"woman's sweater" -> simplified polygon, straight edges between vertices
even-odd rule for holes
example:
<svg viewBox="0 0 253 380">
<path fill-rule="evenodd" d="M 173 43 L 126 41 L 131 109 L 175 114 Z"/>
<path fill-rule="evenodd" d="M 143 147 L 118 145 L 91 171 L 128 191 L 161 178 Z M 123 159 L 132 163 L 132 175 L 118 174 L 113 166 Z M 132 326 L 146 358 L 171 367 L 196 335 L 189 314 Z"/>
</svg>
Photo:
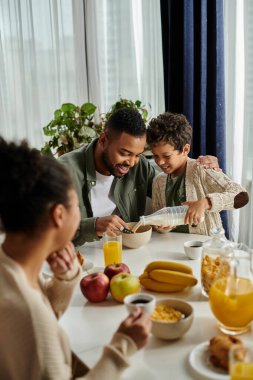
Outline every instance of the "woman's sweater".
<svg viewBox="0 0 253 380">
<path fill-rule="evenodd" d="M 0 245 L 0 343 L 0 380 L 53 380 L 82 379 L 91 380 L 98 379 L 109 380 L 118 379 L 123 369 L 129 365 L 128 356 L 136 351 L 136 345 L 130 338 L 122 334 L 115 334 L 110 344 L 105 347 L 101 358 L 93 369 L 89 370 L 84 364 L 78 361 L 78 375 L 72 373 L 73 364 L 71 351 L 68 339 L 58 322 L 57 318 L 64 312 L 70 300 L 74 287 L 80 278 L 80 267 L 76 262 L 73 269 L 67 272 L 59 278 L 53 277 L 49 279 L 40 279 L 40 290 L 31 287 L 23 270 L 20 265 L 5 254 Z"/>
</svg>

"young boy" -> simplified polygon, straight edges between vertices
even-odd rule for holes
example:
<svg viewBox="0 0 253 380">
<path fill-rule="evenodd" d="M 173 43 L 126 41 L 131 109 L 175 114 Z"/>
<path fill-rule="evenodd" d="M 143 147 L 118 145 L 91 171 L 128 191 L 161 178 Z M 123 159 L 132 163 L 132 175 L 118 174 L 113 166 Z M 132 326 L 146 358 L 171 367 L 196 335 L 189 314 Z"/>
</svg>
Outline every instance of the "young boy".
<svg viewBox="0 0 253 380">
<path fill-rule="evenodd" d="M 172 230 L 178 232 L 184 232 L 209 235 L 212 227 L 222 227 L 219 211 L 235 209 L 242 207 L 248 203 L 248 194 L 244 188 L 227 177 L 223 172 L 205 168 L 197 164 L 196 160 L 188 158 L 192 136 L 192 128 L 184 115 L 166 112 L 153 119 L 152 119 L 147 130 L 147 141 L 152 151 L 156 164 L 162 169 L 163 173 L 159 174 L 153 181 L 152 195 L 152 202 L 153 212 L 167 206 L 185 205 L 189 206 L 185 219 L 185 225 L 175 227 L 169 226 L 168 230 Z M 204 216 L 204 222 L 201 221 Z"/>
</svg>

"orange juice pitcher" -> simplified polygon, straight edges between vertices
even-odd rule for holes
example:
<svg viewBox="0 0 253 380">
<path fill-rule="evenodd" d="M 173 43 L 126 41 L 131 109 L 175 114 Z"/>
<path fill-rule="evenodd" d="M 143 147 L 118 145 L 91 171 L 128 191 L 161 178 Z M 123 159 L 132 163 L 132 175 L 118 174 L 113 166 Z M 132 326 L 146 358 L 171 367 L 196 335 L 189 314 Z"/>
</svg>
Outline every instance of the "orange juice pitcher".
<svg viewBox="0 0 253 380">
<path fill-rule="evenodd" d="M 209 300 L 212 311 L 218 322 L 218 325 L 221 331 L 227 334 L 234 335 L 244 333 L 250 329 L 251 322 L 253 319 L 253 293 L 252 250 L 243 244 L 233 244 L 232 247 L 233 253 L 231 256 L 223 257 L 221 263 L 219 271 L 215 280 L 211 286 L 209 293 Z"/>
</svg>

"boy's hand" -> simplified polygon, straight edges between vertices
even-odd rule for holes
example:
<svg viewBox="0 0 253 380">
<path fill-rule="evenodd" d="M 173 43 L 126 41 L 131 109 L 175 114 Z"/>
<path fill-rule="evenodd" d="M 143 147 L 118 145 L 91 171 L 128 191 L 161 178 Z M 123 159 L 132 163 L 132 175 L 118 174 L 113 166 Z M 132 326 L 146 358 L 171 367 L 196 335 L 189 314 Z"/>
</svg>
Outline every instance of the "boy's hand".
<svg viewBox="0 0 253 380">
<path fill-rule="evenodd" d="M 211 203 L 209 199 L 207 198 L 203 198 L 197 201 L 193 201 L 183 202 L 182 205 L 184 205 L 189 206 L 185 218 L 185 224 L 194 225 L 198 225 L 202 220 L 204 216 L 205 211 L 211 208 Z"/>
<path fill-rule="evenodd" d="M 153 230 L 157 231 L 158 232 L 168 232 L 172 231 L 175 227 L 176 226 L 153 226 Z"/>
</svg>

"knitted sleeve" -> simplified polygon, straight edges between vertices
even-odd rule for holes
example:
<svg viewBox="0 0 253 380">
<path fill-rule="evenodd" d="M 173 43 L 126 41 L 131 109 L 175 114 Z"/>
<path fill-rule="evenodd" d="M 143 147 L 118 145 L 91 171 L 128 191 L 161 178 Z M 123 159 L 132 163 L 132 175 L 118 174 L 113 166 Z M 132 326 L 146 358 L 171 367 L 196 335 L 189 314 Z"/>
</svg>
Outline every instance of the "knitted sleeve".
<svg viewBox="0 0 253 380">
<path fill-rule="evenodd" d="M 138 349 L 132 339 L 125 335 L 120 333 L 116 333 L 113 337 L 109 345 L 106 346 L 100 359 L 92 369 L 88 373 L 85 377 L 81 377 L 77 379 L 94 380 L 115 380 L 119 379 L 122 372 L 125 368 L 129 366 L 128 357 L 134 353 Z"/>
<path fill-rule="evenodd" d="M 234 200 L 237 194 L 244 192 L 248 193 L 242 186 L 234 182 L 226 175 L 222 172 L 218 172 L 211 169 L 205 169 L 201 166 L 198 166 L 196 170 L 195 175 L 199 177 L 199 180 L 205 190 L 206 197 L 210 199 L 212 205 L 210 210 L 207 211 L 212 212 L 219 212 L 223 210 L 229 210 L 234 209 Z"/>
<path fill-rule="evenodd" d="M 53 276 L 51 279 L 46 279 L 40 278 L 42 289 L 49 301 L 58 319 L 63 314 L 67 307 L 69 303 L 75 286 L 80 279 L 81 273 L 81 268 L 76 259 L 74 265 L 72 269 L 57 277 Z"/>
<path fill-rule="evenodd" d="M 153 181 L 152 192 L 152 208 L 153 212 L 154 212 L 164 207 L 166 207 L 166 201 L 165 194 L 167 177 L 168 176 L 163 173 L 162 173 L 155 177 Z"/>
</svg>

